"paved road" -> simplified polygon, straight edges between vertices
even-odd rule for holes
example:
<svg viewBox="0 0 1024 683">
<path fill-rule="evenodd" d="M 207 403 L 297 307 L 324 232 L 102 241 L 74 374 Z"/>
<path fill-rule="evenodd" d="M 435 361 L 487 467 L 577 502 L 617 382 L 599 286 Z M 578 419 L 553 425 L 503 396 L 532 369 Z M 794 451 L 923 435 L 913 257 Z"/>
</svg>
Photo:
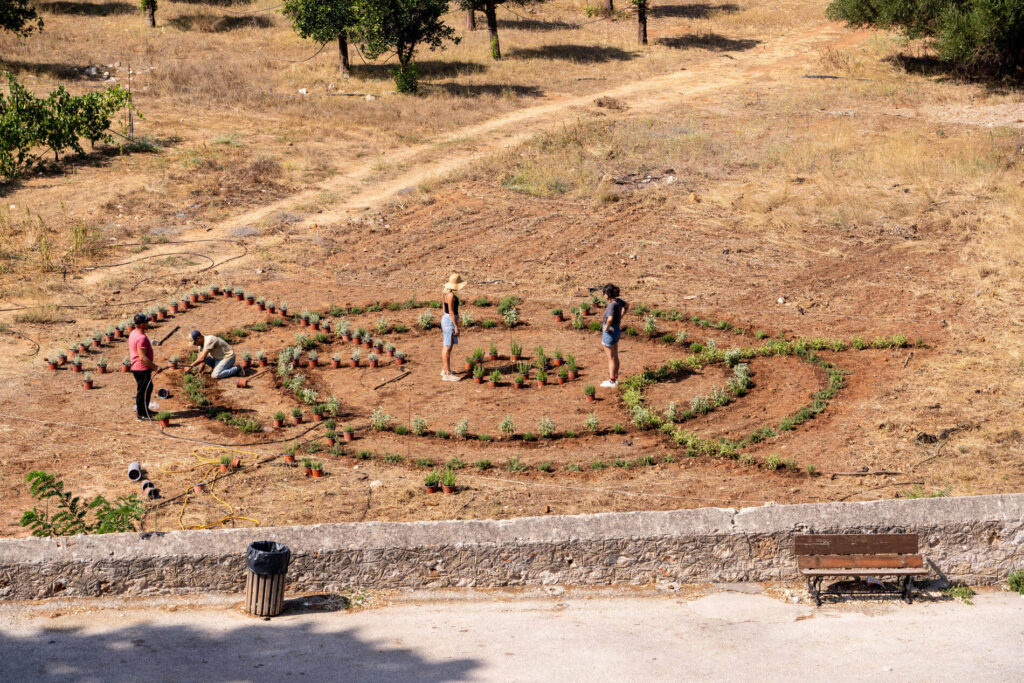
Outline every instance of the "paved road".
<svg viewBox="0 0 1024 683">
<path fill-rule="evenodd" d="M 266 622 L 239 614 L 235 597 L 201 606 L 172 599 L 123 601 L 98 607 L 94 602 L 69 602 L 38 606 L 0 606 L 0 680 L 94 680 L 98 681 L 235 680 L 369 681 L 704 680 L 880 679 L 885 680 L 1024 680 L 1024 600 L 1012 593 L 990 592 L 977 595 L 973 607 L 954 602 L 902 604 L 857 603 L 814 608 L 754 594 L 714 592 L 697 598 L 659 594 L 505 597 L 444 593 L 424 601 L 399 600 L 381 607 L 344 611 L 314 611 L 293 600 L 289 614 Z"/>
</svg>

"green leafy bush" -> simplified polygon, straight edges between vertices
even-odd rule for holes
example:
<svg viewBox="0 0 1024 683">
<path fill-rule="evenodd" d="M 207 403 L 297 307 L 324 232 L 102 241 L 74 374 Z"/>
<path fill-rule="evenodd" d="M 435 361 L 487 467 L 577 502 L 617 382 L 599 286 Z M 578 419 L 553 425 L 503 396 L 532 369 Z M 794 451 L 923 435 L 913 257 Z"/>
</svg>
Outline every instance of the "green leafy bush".
<svg viewBox="0 0 1024 683">
<path fill-rule="evenodd" d="M 79 497 L 64 489 L 64 483 L 53 475 L 42 471 L 32 471 L 26 477 L 26 482 L 30 483 L 30 493 L 36 500 L 47 502 L 43 510 L 37 508 L 24 512 L 20 521 L 21 526 L 31 527 L 33 536 L 42 537 L 113 533 L 135 531 L 135 523 L 141 519 L 143 511 L 141 503 L 136 494 L 120 497 L 112 504 L 101 495 L 90 500 Z M 89 512 L 93 512 L 93 522 L 88 521 Z M 57 509 L 51 513 L 51 506 Z"/>
</svg>

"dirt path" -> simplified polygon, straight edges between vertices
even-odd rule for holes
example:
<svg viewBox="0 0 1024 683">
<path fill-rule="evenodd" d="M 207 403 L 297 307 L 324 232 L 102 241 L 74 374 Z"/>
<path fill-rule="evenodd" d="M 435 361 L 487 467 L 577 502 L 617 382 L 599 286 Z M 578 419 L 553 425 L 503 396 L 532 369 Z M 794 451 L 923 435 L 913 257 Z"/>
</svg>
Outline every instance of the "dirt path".
<svg viewBox="0 0 1024 683">
<path fill-rule="evenodd" d="M 329 224 L 379 204 L 406 188 L 414 187 L 428 180 L 440 178 L 465 168 L 473 162 L 506 147 L 519 143 L 574 116 L 575 110 L 592 105 L 597 98 L 613 98 L 625 102 L 631 115 L 656 111 L 663 107 L 757 79 L 772 79 L 784 69 L 805 64 L 816 57 L 818 48 L 829 45 L 853 46 L 866 38 L 868 32 L 852 32 L 838 23 L 826 22 L 804 31 L 771 42 L 753 51 L 720 54 L 719 58 L 697 67 L 616 87 L 603 92 L 571 97 L 552 97 L 544 104 L 519 110 L 442 136 L 430 142 L 393 151 L 385 156 L 389 164 L 406 167 L 403 171 L 389 177 L 381 176 L 371 161 L 349 174 L 333 177 L 289 197 L 230 218 L 216 227 L 224 230 L 258 222 L 280 211 L 288 211 L 314 200 L 323 193 L 344 195 L 341 202 L 305 219 L 307 223 Z"/>
</svg>

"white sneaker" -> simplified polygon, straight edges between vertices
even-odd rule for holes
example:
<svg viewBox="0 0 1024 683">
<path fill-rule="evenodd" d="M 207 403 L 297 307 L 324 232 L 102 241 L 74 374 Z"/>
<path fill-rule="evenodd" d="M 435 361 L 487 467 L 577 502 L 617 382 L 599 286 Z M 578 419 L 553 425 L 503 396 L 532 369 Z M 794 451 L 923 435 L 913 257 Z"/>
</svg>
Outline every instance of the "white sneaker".
<svg viewBox="0 0 1024 683">
<path fill-rule="evenodd" d="M 601 383 L 600 386 L 604 388 L 617 388 L 617 381 L 609 379 Z"/>
<path fill-rule="evenodd" d="M 450 374 L 443 378 L 443 382 L 444 381 L 456 382 L 461 381 L 462 377 L 453 373 L 454 374 Z"/>
</svg>

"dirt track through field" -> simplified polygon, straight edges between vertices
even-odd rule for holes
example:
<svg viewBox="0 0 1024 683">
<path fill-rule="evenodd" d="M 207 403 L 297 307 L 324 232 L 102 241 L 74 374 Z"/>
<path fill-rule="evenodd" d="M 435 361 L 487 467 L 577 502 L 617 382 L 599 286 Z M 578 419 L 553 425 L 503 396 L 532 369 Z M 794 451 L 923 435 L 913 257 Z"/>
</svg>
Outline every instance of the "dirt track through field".
<svg viewBox="0 0 1024 683">
<path fill-rule="evenodd" d="M 785 69 L 807 63 L 825 46 L 848 48 L 862 42 L 870 33 L 851 31 L 834 22 L 824 22 L 811 29 L 784 37 L 747 52 L 723 53 L 715 59 L 697 67 L 632 83 L 597 93 L 571 97 L 551 97 L 547 103 L 519 110 L 446 135 L 429 142 L 389 152 L 385 157 L 389 164 L 409 167 L 392 177 L 382 177 L 371 162 L 346 175 L 332 177 L 299 193 L 228 219 L 217 226 L 223 230 L 258 222 L 278 212 L 292 210 L 326 193 L 345 195 L 345 199 L 306 219 L 307 223 L 330 224 L 344 219 L 352 214 L 375 207 L 403 190 L 460 171 L 473 162 L 568 120 L 581 108 L 591 106 L 598 98 L 612 98 L 625 104 L 629 114 L 652 113 L 665 106 L 756 80 L 773 79 Z"/>
</svg>

